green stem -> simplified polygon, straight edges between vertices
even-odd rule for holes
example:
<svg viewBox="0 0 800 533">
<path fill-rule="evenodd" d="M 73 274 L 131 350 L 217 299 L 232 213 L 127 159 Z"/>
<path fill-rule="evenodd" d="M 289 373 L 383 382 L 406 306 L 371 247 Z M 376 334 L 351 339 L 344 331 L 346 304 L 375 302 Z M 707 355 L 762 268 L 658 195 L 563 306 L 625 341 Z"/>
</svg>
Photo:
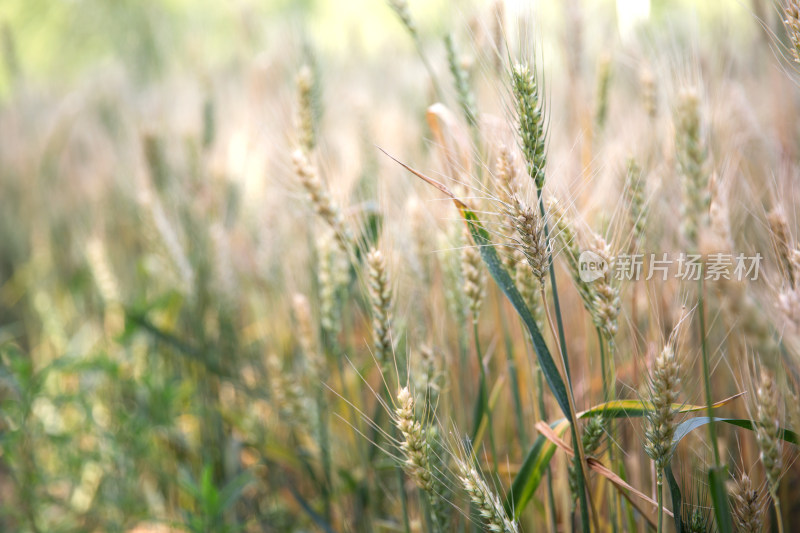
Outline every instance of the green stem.
<svg viewBox="0 0 800 533">
<path fill-rule="evenodd" d="M 709 430 L 716 468 L 721 466 L 720 456 L 718 448 L 715 421 L 714 423 L 712 395 L 710 376 L 710 366 L 706 335 L 704 305 L 704 289 L 703 270 L 701 265 L 700 271 L 701 273 L 699 283 L 698 307 L 702 353 L 703 376 L 705 397 L 707 409 L 707 415 L 710 419 Z"/>
<path fill-rule="evenodd" d="M 556 521 L 555 502 L 552 480 L 551 470 L 549 466 L 546 471 L 547 493 L 547 517 L 549 529 L 552 533 L 557 533 Z M 544 401 L 542 372 L 540 367 L 537 363 L 535 366 L 536 384 L 536 393 L 539 412 L 541 420 L 547 420 L 546 407 Z"/>
<path fill-rule="evenodd" d="M 482 353 L 480 347 L 477 316 L 473 318 L 473 332 L 479 368 L 479 380 L 480 378 L 479 392 L 483 406 L 483 417 L 486 417 L 487 423 L 486 431 L 488 433 L 495 475 L 497 475 L 498 469 L 497 456 L 493 432 L 492 416 L 490 416 L 489 393 L 485 369 L 484 369 Z M 480 426 L 483 420 L 476 420 L 476 427 Z"/>
<path fill-rule="evenodd" d="M 657 474 L 657 488 L 656 486 L 657 494 L 658 511 L 657 528 L 657 533 L 662 533 L 663 529 L 663 470 L 659 470 Z"/>
<path fill-rule="evenodd" d="M 780 500 L 776 493 L 773 497 L 773 501 L 776 515 L 778 533 L 782 533 L 784 532 Z"/>
<path fill-rule="evenodd" d="M 404 473 L 402 467 L 398 467 L 396 470 L 399 483 L 399 487 L 400 491 L 402 511 L 404 523 L 404 533 L 410 533 L 411 530 L 409 517 L 408 514 L 408 508 L 407 495 L 405 489 L 405 482 Z"/>
<path fill-rule="evenodd" d="M 524 415 L 523 411 L 516 364 L 513 351 L 512 340 L 508 328 L 508 324 L 505 319 L 498 292 L 498 311 L 505 343 L 508 370 L 511 383 L 511 389 L 515 410 L 518 437 L 520 446 L 523 450 L 527 448 L 527 441 L 524 424 Z"/>
<path fill-rule="evenodd" d="M 608 372 L 606 358 L 604 339 L 599 327 L 596 327 L 596 330 L 598 338 L 598 344 L 600 352 L 601 369 L 602 387 L 603 398 L 606 403 L 612 399 L 608 389 Z"/>
<path fill-rule="evenodd" d="M 332 462 L 330 453 L 328 424 L 326 414 L 328 409 L 324 409 L 324 396 L 321 388 L 320 388 L 317 401 L 318 407 L 318 417 L 319 429 L 320 447 L 325 483 L 324 495 L 325 511 L 326 520 L 330 521 L 331 513 L 331 503 L 330 499 L 332 479 Z"/>
<path fill-rule="evenodd" d="M 574 400 L 572 396 L 573 389 L 572 384 L 562 316 L 560 308 L 555 271 L 552 254 L 548 254 L 549 272 L 554 310 L 556 319 L 561 357 L 564 369 L 566 384 L 570 398 L 573 421 L 575 416 L 574 409 Z M 586 485 L 587 481 L 585 459 L 581 440 L 578 435 L 576 424 L 570 424 L 573 446 L 576 452 L 574 460 L 578 471 L 578 483 L 580 487 L 580 492 L 579 496 L 581 513 L 582 530 L 586 533 L 590 532 L 589 519 L 589 507 L 586 492 Z M 546 221 L 546 214 L 544 206 L 543 192 L 540 186 L 537 190 L 539 208 L 543 223 L 545 242 L 549 242 L 550 237 L 549 226 Z M 543 300 L 543 306 L 547 303 Z"/>
<path fill-rule="evenodd" d="M 606 343 L 600 328 L 596 328 L 600 353 L 603 396 L 605 403 L 615 399 L 615 393 L 614 386 L 610 384 L 610 377 L 614 375 L 610 363 L 613 359 L 613 344 L 609 339 L 608 344 L 608 352 L 605 348 Z M 618 519 L 620 502 L 618 491 L 609 491 L 610 519 L 613 533 L 616 533 L 619 529 Z M 612 432 L 609 432 L 612 440 L 612 444 L 609 448 L 609 458 L 614 471 L 619 472 L 620 470 L 617 458 L 613 444 L 614 436 Z"/>
</svg>

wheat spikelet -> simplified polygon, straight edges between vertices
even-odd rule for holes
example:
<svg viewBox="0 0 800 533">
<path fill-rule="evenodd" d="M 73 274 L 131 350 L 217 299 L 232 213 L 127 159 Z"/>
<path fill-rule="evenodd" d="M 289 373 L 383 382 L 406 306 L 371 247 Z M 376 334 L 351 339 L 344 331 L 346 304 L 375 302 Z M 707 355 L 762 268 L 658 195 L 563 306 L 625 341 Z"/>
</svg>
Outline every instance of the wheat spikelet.
<svg viewBox="0 0 800 533">
<path fill-rule="evenodd" d="M 546 277 L 548 266 L 548 251 L 543 222 L 535 208 L 523 204 L 521 200 L 515 195 L 511 201 L 509 218 L 512 222 L 517 234 L 520 249 L 530 267 L 534 277 L 543 285 Z"/>
<path fill-rule="evenodd" d="M 778 410 L 778 393 L 773 375 L 762 367 L 760 374 L 760 380 L 756 390 L 755 399 L 756 415 L 755 419 L 756 425 L 756 435 L 760 453 L 760 458 L 765 470 L 768 487 L 774 500 L 777 496 L 777 491 L 783 465 L 780 439 L 781 435 L 780 420 Z"/>
<path fill-rule="evenodd" d="M 603 275 L 593 282 L 594 298 L 590 311 L 594 322 L 606 339 L 611 342 L 616 334 L 618 325 L 618 318 L 621 306 L 618 284 L 613 283 L 612 277 L 614 261 L 610 246 L 600 235 L 593 235 L 593 240 L 588 250 L 601 258 L 607 267 Z"/>
<path fill-rule="evenodd" d="M 681 174 L 684 191 L 684 199 L 682 216 L 683 234 L 691 246 L 697 246 L 699 229 L 707 225 L 710 200 L 709 185 L 708 154 L 703 136 L 698 95 L 695 89 L 687 88 L 680 93 L 676 119 L 676 156 L 678 169 Z"/>
<path fill-rule="evenodd" d="M 771 211 L 767 216 L 767 220 L 770 230 L 771 237 L 776 250 L 781 267 L 781 271 L 791 287 L 795 286 L 797 277 L 796 264 L 794 257 L 794 241 L 791 234 L 788 221 L 782 209 L 776 208 Z"/>
<path fill-rule="evenodd" d="M 601 416 L 591 416 L 584 426 L 581 438 L 585 454 L 588 456 L 595 454 L 599 448 L 606 430 L 605 427 L 605 419 Z M 575 463 L 570 463 L 568 467 L 568 479 L 570 491 L 572 499 L 573 508 L 578 500 L 579 491 L 576 467 Z"/>
<path fill-rule="evenodd" d="M 433 490 L 432 474 L 428 460 L 427 445 L 424 431 L 420 422 L 414 416 L 414 399 L 408 387 L 402 387 L 396 395 L 397 405 L 395 412 L 395 422 L 403 437 L 401 448 L 406 458 L 404 466 L 407 472 L 419 487 L 426 491 Z"/>
<path fill-rule="evenodd" d="M 373 339 L 376 358 L 380 364 L 385 365 L 391 360 L 392 352 L 392 340 L 391 336 L 392 320 L 392 295 L 385 258 L 380 250 L 373 249 L 367 254 L 368 276 L 368 286 L 373 318 Z"/>
<path fill-rule="evenodd" d="M 504 253 L 502 257 L 503 265 L 510 274 L 514 274 L 519 262 L 516 257 L 515 236 L 515 225 L 512 210 L 508 207 L 512 205 L 517 185 L 517 170 L 513 155 L 505 145 L 501 145 L 495 163 L 494 182 L 500 202 L 503 207 L 504 222 L 500 229 L 506 244 L 503 247 Z"/>
<path fill-rule="evenodd" d="M 400 389 L 396 396 L 396 407 L 394 413 L 394 421 L 403 438 L 400 447 L 405 457 L 404 468 L 407 473 L 414 481 L 417 486 L 425 492 L 432 510 L 432 518 L 435 523 L 435 531 L 445 531 L 448 520 L 445 497 L 446 489 L 436 476 L 430 461 L 437 458 L 432 449 L 431 444 L 437 442 L 437 435 L 435 428 L 425 429 L 415 415 L 415 399 L 407 386 Z"/>
<path fill-rule="evenodd" d="M 298 93 L 298 106 L 297 127 L 299 140 L 298 141 L 299 147 L 306 153 L 310 153 L 314 148 L 316 144 L 316 136 L 314 118 L 313 83 L 314 85 L 313 72 L 309 65 L 303 65 L 298 72 L 296 82 Z"/>
<path fill-rule="evenodd" d="M 499 147 L 499 152 L 495 162 L 495 182 L 499 195 L 500 200 L 504 203 L 509 204 L 516 192 L 518 186 L 517 181 L 518 171 L 513 154 L 505 145 Z"/>
<path fill-rule="evenodd" d="M 645 241 L 645 234 L 647 218 L 647 210 L 645 198 L 645 187 L 646 185 L 642 169 L 634 158 L 630 158 L 627 163 L 624 189 L 627 192 L 630 221 L 633 230 L 631 246 L 633 250 L 641 249 L 644 245 Z"/>
<path fill-rule="evenodd" d="M 459 60 L 452 35 L 448 34 L 445 38 L 445 42 L 448 66 L 453 77 L 458 102 L 467 123 L 471 128 L 476 128 L 478 124 L 477 116 L 477 109 L 474 95 L 469 85 L 468 73 Z"/>
<path fill-rule="evenodd" d="M 677 401 L 681 386 L 680 366 L 675 354 L 671 340 L 666 344 L 661 352 L 656 358 L 649 379 L 649 390 L 651 406 L 646 416 L 645 445 L 645 450 L 650 458 L 655 462 L 657 470 L 661 472 L 666 465 L 672 453 L 672 440 L 677 424 L 677 412 L 673 404 Z"/>
<path fill-rule="evenodd" d="M 535 75 L 527 65 L 517 65 L 512 70 L 511 79 L 518 123 L 518 133 L 529 176 L 533 179 L 538 189 L 543 188 L 545 177 L 546 151 L 546 132 L 545 127 L 544 104 L 540 94 L 538 82 Z"/>
<path fill-rule="evenodd" d="M 591 313 L 591 308 L 595 298 L 594 286 L 581 279 L 580 274 L 579 258 L 581 253 L 577 235 L 574 229 L 574 223 L 558 201 L 554 198 L 550 198 L 548 202 L 548 213 L 553 222 L 553 233 L 560 246 L 559 253 L 565 257 L 572 279 L 587 310 Z"/>
<path fill-rule="evenodd" d="M 345 225 L 343 217 L 339 208 L 334 202 L 319 176 L 316 167 L 312 165 L 303 149 L 298 149 L 293 152 L 292 157 L 295 173 L 303 187 L 309 196 L 316 212 L 333 230 L 343 250 L 348 250 L 352 241 L 350 233 Z"/>
<path fill-rule="evenodd" d="M 483 270 L 483 265 L 480 253 L 476 245 L 472 245 L 472 237 L 465 228 L 465 239 L 468 244 L 462 248 L 461 257 L 461 262 L 463 277 L 463 292 L 467 299 L 470 310 L 472 314 L 473 321 L 477 322 L 485 294 L 485 274 Z"/>
<path fill-rule="evenodd" d="M 537 324 L 541 329 L 545 319 L 545 311 L 541 300 L 540 291 L 542 285 L 536 277 L 530 275 L 530 272 L 525 268 L 515 266 L 511 271 L 514 273 L 514 281 L 522 297 L 532 314 Z M 518 249 L 513 257 L 515 265 L 520 265 L 526 261 L 524 254 Z"/>
<path fill-rule="evenodd" d="M 502 533 L 518 533 L 519 529 L 517 523 L 506 516 L 504 508 L 500 500 L 473 465 L 469 463 L 464 459 L 457 457 L 455 460 L 462 486 L 469 496 L 471 501 L 475 505 L 487 531 Z"/>
<path fill-rule="evenodd" d="M 786 31 L 792 43 L 792 51 L 793 58 L 796 63 L 800 63 L 800 3 L 796 0 L 785 0 L 783 12 L 783 20 Z"/>
<path fill-rule="evenodd" d="M 561 246 L 561 252 L 566 258 L 570 273 L 577 288 L 585 308 L 589 313 L 596 327 L 598 327 L 606 340 L 612 341 L 618 327 L 617 323 L 621 305 L 618 286 L 613 280 L 613 256 L 610 245 L 599 235 L 592 233 L 588 236 L 589 245 L 586 250 L 596 255 L 604 262 L 606 267 L 602 276 L 590 283 L 581 279 L 579 259 L 581 254 L 581 248 L 578 242 L 578 236 L 574 229 L 574 224 L 555 199 L 551 199 L 548 204 L 550 215 L 554 220 L 553 224 L 556 237 Z"/>
<path fill-rule="evenodd" d="M 739 476 L 735 477 L 730 492 L 732 503 L 731 507 L 737 533 L 760 533 L 763 528 L 763 516 L 765 505 L 765 501 L 764 496 L 761 491 L 754 488 L 750 478 L 746 473 Z"/>
</svg>

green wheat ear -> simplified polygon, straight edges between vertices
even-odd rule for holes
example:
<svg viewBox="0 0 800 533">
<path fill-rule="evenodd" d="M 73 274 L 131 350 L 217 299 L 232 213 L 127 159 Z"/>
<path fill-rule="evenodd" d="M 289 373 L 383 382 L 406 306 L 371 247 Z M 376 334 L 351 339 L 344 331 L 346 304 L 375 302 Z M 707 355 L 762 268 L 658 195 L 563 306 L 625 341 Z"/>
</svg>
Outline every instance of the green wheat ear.
<svg viewBox="0 0 800 533">
<path fill-rule="evenodd" d="M 448 66 L 453 77 L 459 105 L 467 123 L 472 129 L 477 128 L 478 124 L 477 115 L 478 117 L 477 108 L 474 95 L 470 86 L 468 72 L 463 66 L 458 55 L 452 35 L 448 34 L 445 38 Z"/>
<path fill-rule="evenodd" d="M 521 142 L 521 147 L 526 163 L 528 173 L 534 179 L 537 189 L 543 188 L 545 178 L 546 148 L 545 106 L 536 75 L 528 65 L 521 64 L 514 67 L 511 72 L 512 90 L 514 98 L 518 125 L 518 131 Z"/>
</svg>

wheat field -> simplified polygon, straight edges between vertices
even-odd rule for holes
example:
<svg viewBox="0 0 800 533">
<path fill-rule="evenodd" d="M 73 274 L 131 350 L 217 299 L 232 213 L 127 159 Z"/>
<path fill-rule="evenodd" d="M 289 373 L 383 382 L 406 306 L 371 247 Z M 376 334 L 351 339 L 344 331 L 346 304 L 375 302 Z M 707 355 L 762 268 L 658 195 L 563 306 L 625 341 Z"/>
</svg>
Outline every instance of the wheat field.
<svg viewBox="0 0 800 533">
<path fill-rule="evenodd" d="M 0 12 L 0 532 L 519 532 L 524 531 L 791 532 L 800 511 L 800 220 L 800 3 L 796 0 L 473 0 L 250 1 L 8 0 Z"/>
</svg>

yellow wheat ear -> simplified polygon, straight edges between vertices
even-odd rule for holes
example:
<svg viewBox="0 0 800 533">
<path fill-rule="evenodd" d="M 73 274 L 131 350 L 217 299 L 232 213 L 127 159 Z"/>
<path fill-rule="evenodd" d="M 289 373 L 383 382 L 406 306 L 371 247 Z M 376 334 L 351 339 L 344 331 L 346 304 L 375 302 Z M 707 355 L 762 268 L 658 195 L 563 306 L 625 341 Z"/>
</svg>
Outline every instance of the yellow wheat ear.
<svg viewBox="0 0 800 533">
<path fill-rule="evenodd" d="M 765 507 L 765 496 L 762 489 L 754 487 L 750 477 L 746 474 L 742 473 L 741 475 L 734 478 L 731 488 L 730 493 L 732 501 L 732 511 L 735 525 L 738 532 L 745 533 L 761 533 L 763 526 L 763 522 Z"/>
</svg>

